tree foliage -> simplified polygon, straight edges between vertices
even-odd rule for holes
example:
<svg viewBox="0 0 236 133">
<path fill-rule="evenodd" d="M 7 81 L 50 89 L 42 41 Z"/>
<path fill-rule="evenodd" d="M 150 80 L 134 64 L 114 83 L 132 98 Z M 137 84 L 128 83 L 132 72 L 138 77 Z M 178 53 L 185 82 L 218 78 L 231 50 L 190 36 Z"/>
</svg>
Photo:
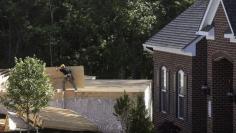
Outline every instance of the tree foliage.
<svg viewBox="0 0 236 133">
<path fill-rule="evenodd" d="M 26 57 L 25 59 L 21 59 L 21 58 L 15 60 L 16 66 L 10 70 L 9 80 L 8 78 L 7 92 L 4 96 L 2 100 L 3 103 L 6 107 L 19 113 L 19 114 L 26 115 L 28 122 L 28 115 L 31 113 L 35 114 L 36 113 L 42 108 L 46 106 L 52 95 L 52 87 L 49 81 L 49 77 L 45 74 L 45 62 L 44 64 L 41 60 L 34 58 Z"/>
<path fill-rule="evenodd" d="M 125 133 L 129 133 L 130 121 L 130 120 L 132 101 L 126 93 L 125 91 L 123 97 L 121 97 L 116 100 L 116 104 L 114 106 L 115 113 L 114 114 L 120 122 L 122 126 L 122 132 Z"/>
<path fill-rule="evenodd" d="M 153 125 L 146 109 L 144 101 L 142 96 L 138 96 L 134 105 L 134 106 L 131 111 L 131 120 L 130 129 L 130 133 L 152 133 L 153 131 Z"/>
<path fill-rule="evenodd" d="M 190 4 L 192 0 L 78 0 L 80 1 L 72 0 L 2 0 L 0 3 L 0 38 L 1 42 L 0 57 L 0 66 L 6 68 L 14 66 L 14 57 L 23 57 L 35 55 L 50 65 L 58 65 L 62 63 L 69 65 L 84 65 L 87 75 L 95 75 L 99 78 L 152 78 L 152 61 L 150 56 L 143 51 L 142 44 L 151 35 L 151 31 L 155 32 L 160 30 L 160 28 L 172 19 Z"/>
<path fill-rule="evenodd" d="M 121 122 L 122 128 L 122 132 L 125 133 L 152 133 L 153 131 L 153 125 L 146 109 L 144 101 L 142 96 L 138 96 L 135 100 L 131 100 L 129 96 L 125 93 L 124 94 L 122 97 L 118 98 L 115 105 L 114 106 L 115 113 L 114 113 L 118 120 L 119 121 Z"/>
</svg>

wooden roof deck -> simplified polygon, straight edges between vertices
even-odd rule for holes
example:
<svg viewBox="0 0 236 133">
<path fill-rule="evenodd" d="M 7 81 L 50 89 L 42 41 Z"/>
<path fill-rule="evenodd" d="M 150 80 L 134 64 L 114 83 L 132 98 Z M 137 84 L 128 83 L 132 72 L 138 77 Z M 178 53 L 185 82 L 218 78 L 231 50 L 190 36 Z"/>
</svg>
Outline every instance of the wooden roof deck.
<svg viewBox="0 0 236 133">
<path fill-rule="evenodd" d="M 57 89 L 57 91 L 53 97 L 54 101 L 56 99 L 69 99 L 77 97 L 83 98 L 92 97 L 101 98 L 116 99 L 123 95 L 125 91 L 129 96 L 134 97 L 132 96 L 136 97 L 137 95 L 144 94 L 147 89 L 151 89 L 152 81 L 148 80 L 85 80 L 85 87 L 83 88 L 78 88 L 78 91 L 76 92 L 75 93 L 74 88 L 66 88 L 66 91 L 63 93 L 61 89 Z"/>
<path fill-rule="evenodd" d="M 46 108 L 41 110 L 36 116 L 36 119 L 34 119 L 33 115 L 30 116 L 30 120 L 35 122 L 36 125 L 41 128 L 50 129 L 64 130 L 71 131 L 80 131 L 87 132 L 85 131 L 93 132 L 97 132 L 98 130 L 97 126 L 96 125 L 77 113 L 71 110 L 58 108 L 52 107 L 46 107 Z"/>
</svg>

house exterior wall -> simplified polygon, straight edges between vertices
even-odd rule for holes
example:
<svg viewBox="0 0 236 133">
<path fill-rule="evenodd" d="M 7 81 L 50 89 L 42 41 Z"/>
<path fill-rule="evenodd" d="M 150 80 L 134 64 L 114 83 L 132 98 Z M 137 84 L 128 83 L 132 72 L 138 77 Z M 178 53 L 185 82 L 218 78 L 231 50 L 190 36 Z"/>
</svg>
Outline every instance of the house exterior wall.
<svg viewBox="0 0 236 133">
<path fill-rule="evenodd" d="M 157 51 L 154 52 L 154 108 L 153 106 L 154 112 L 154 124 L 156 128 L 164 121 L 167 120 L 171 121 L 175 124 L 181 128 L 183 133 L 191 133 L 189 132 L 197 133 L 201 132 L 202 133 L 206 133 L 207 125 L 207 96 L 201 90 L 201 86 L 207 82 L 207 45 L 206 39 L 201 40 L 196 46 L 197 52 L 195 57 L 174 54 Z M 176 105 L 176 94 L 177 96 L 175 80 L 176 73 L 179 69 L 183 69 L 186 74 L 187 72 L 188 81 L 187 85 L 188 85 L 186 93 L 186 98 L 185 96 L 186 104 L 185 112 L 188 117 L 183 120 L 178 119 L 176 113 L 177 106 Z M 160 70 L 162 66 L 166 66 L 169 71 L 170 78 L 169 79 L 169 92 L 168 90 L 169 96 L 169 111 L 165 114 L 160 111 L 160 79 L 159 81 Z"/>
<path fill-rule="evenodd" d="M 119 133 L 123 130 L 122 129 L 121 123 L 117 120 L 117 118 L 114 114 L 114 106 L 116 102 L 116 99 L 124 95 L 124 94 L 123 90 L 115 91 L 113 87 L 113 90 L 110 90 L 103 86 L 103 87 L 101 88 L 94 89 L 93 91 L 83 91 L 83 88 L 80 89 L 80 91 L 75 93 L 73 89 L 67 89 L 67 90 L 63 92 L 59 92 L 55 93 L 54 97 L 50 100 L 49 105 L 53 107 L 68 109 L 78 112 L 78 113 L 92 122 L 98 127 L 99 132 L 106 133 Z M 136 100 L 137 96 L 142 96 L 144 100 L 147 111 L 149 116 L 152 116 L 152 96 L 151 88 L 152 90 L 152 85 L 151 81 L 146 80 L 142 82 L 137 80 L 133 80 L 133 82 L 139 83 L 139 87 L 137 87 L 132 91 L 127 88 L 131 87 L 132 86 L 128 86 L 127 81 L 126 84 L 127 84 L 126 93 L 132 100 Z M 100 91 L 99 93 L 99 89 L 101 90 L 102 89 L 107 91 Z M 125 81 L 119 83 L 124 84 L 125 84 Z M 105 80 L 103 80 L 103 85 L 104 85 Z M 117 83 L 112 85 L 117 86 Z M 102 83 L 100 80 L 100 85 L 102 85 Z M 0 111 L 1 113 L 1 108 Z"/>
<path fill-rule="evenodd" d="M 212 71 L 213 64 L 213 60 L 217 58 L 218 57 L 222 57 L 226 58 L 233 63 L 233 83 L 234 93 L 236 90 L 236 74 L 235 76 L 236 68 L 235 62 L 236 60 L 236 44 L 234 43 L 230 43 L 230 40 L 224 38 L 224 33 L 229 29 L 229 25 L 227 21 L 225 13 L 223 9 L 223 6 L 220 4 L 215 17 L 214 19 L 215 31 L 215 40 L 208 40 L 207 51 L 208 55 L 207 60 L 207 66 L 208 70 L 207 77 L 209 88 L 211 88 L 211 95 L 207 98 L 213 100 L 218 97 L 217 91 L 222 91 L 220 90 L 212 89 L 213 87 L 213 69 Z M 218 118 L 214 117 L 214 113 L 212 118 L 208 118 L 208 133 L 216 132 L 217 129 L 213 129 L 214 125 L 213 119 L 220 119 L 225 116 L 216 116 L 220 118 Z M 232 132 L 236 132 L 236 118 L 234 117 L 233 120 L 233 125 L 234 131 Z M 234 103 L 233 105 L 233 116 L 234 116 L 236 116 L 236 107 Z M 225 129 L 219 125 L 221 125 L 222 124 L 217 124 L 217 128 L 221 129 Z M 216 108 L 218 107 L 213 107 L 213 111 Z M 222 112 L 224 111 L 222 108 Z M 224 115 L 224 113 L 221 114 Z M 225 103 L 220 103 L 223 104 Z"/>
<path fill-rule="evenodd" d="M 163 122 L 166 120 L 172 121 L 175 124 L 181 128 L 183 133 L 214 133 L 231 132 L 230 130 L 226 131 L 226 126 L 232 124 L 233 130 L 232 132 L 236 132 L 236 107 L 235 103 L 226 101 L 224 96 L 226 92 L 224 87 L 226 84 L 218 79 L 218 82 L 215 78 L 214 81 L 215 85 L 213 85 L 213 80 L 214 76 L 219 77 L 230 79 L 230 75 L 232 79 L 232 87 L 236 93 L 236 64 L 235 66 L 236 58 L 236 43 L 231 43 L 229 39 L 224 38 L 224 33 L 229 29 L 229 25 L 222 5 L 220 4 L 213 22 L 214 22 L 215 32 L 215 40 L 206 40 L 205 38 L 199 42 L 196 46 L 196 56 L 193 57 L 158 51 L 154 51 L 153 59 L 154 61 L 154 103 L 153 112 L 154 124 L 156 128 Z M 188 75 L 188 83 L 186 101 L 187 108 L 185 109 L 188 117 L 184 120 L 179 120 L 176 116 L 176 91 L 174 81 L 174 76 L 179 69 L 183 69 Z M 169 85 L 170 83 L 169 92 L 169 104 L 170 110 L 165 114 L 160 111 L 160 70 L 162 66 L 166 66 L 169 71 L 170 75 Z M 215 72 L 217 68 L 223 75 L 214 75 L 213 72 L 214 59 L 219 57 L 223 57 L 233 64 L 232 71 L 230 71 L 230 63 L 221 63 L 224 64 L 220 67 L 216 65 L 216 69 L 214 66 L 214 74 L 220 74 Z M 208 117 L 208 100 L 212 100 L 212 117 Z M 210 94 L 205 93 L 201 88 L 205 83 L 210 89 Z M 227 110 L 232 110 L 231 113 L 232 117 L 225 115 L 231 112 Z M 233 122 L 231 123 L 225 124 L 227 120 L 228 122 L 233 118 Z M 221 99 L 223 95 L 224 100 Z M 225 104 L 229 104 L 226 107 Z M 215 100 L 218 99 L 218 102 Z M 223 87 L 216 87 L 221 86 Z"/>
<path fill-rule="evenodd" d="M 227 95 L 231 88 L 235 95 L 236 89 L 236 44 L 230 42 L 230 40 L 224 37 L 224 33 L 230 28 L 222 4 L 220 4 L 213 21 L 213 24 L 215 28 L 215 40 L 206 40 L 205 38 L 196 45 L 196 56 L 191 57 L 158 51 L 154 51 L 154 105 L 154 110 L 153 114 L 155 127 L 157 128 L 163 121 L 168 120 L 182 128 L 182 132 L 187 133 L 220 133 L 225 132 L 230 133 L 236 132 L 236 107 L 235 100 L 225 95 Z M 180 67 L 188 74 L 187 105 L 186 111 L 188 114 L 188 118 L 183 121 L 176 118 L 176 94 L 173 75 L 175 74 Z M 160 81 L 159 76 L 161 66 L 166 66 L 170 74 L 169 102 L 170 110 L 165 114 L 160 111 Z M 207 104 L 210 99 L 212 105 L 211 112 L 212 117 L 208 117 L 208 106 Z M 202 85 L 207 85 L 210 90 L 208 94 L 201 89 Z M 215 59 L 220 58 L 225 59 L 217 64 Z"/>
<path fill-rule="evenodd" d="M 192 101 L 191 97 L 192 93 L 192 57 L 188 56 L 181 55 L 168 53 L 159 51 L 154 51 L 154 89 L 153 94 L 154 98 L 153 105 L 154 105 L 153 110 L 153 119 L 156 130 L 165 120 L 167 120 L 171 121 L 182 129 L 182 132 L 187 133 L 191 132 L 192 128 Z M 185 100 L 185 116 L 184 120 L 178 119 L 176 113 L 177 109 L 176 100 L 176 94 L 175 79 L 177 71 L 179 70 L 181 69 L 187 74 L 188 80 L 186 93 Z M 160 89 L 159 78 L 160 70 L 162 66 L 166 66 L 167 70 L 169 74 L 169 88 L 167 91 L 169 104 L 167 113 L 162 113 L 160 110 Z"/>
<path fill-rule="evenodd" d="M 206 93 L 201 90 L 202 85 L 206 84 L 207 82 L 207 42 L 205 38 L 199 42 L 196 47 L 197 51 L 196 55 L 197 56 L 193 57 L 192 65 L 193 63 L 192 72 L 193 77 L 192 80 L 192 95 L 190 96 L 188 96 L 192 98 L 192 126 L 193 124 L 192 132 L 195 133 L 206 133 L 207 129 L 207 97 Z"/>
</svg>

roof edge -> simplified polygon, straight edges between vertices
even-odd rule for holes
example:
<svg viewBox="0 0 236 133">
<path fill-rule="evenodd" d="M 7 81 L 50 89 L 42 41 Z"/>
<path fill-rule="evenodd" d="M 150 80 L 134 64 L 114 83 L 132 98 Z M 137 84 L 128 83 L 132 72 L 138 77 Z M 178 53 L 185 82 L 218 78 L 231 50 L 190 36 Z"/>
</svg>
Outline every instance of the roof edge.
<svg viewBox="0 0 236 133">
<path fill-rule="evenodd" d="M 218 8 L 219 8 L 219 5 L 222 4 L 223 9 L 226 16 L 227 21 L 229 25 L 230 29 L 234 36 L 235 36 L 232 26 L 232 25 L 229 19 L 228 14 L 225 8 L 225 5 L 223 0 L 210 0 L 210 1 L 208 5 L 207 10 L 206 10 L 200 26 L 199 25 L 199 30 L 197 31 L 201 31 L 204 27 L 204 26 L 209 25 L 213 24 L 212 23 Z"/>
<path fill-rule="evenodd" d="M 159 51 L 169 53 L 183 55 L 190 56 L 194 56 L 194 54 L 190 52 L 185 51 L 182 49 L 172 48 L 159 46 L 155 46 L 147 44 L 143 44 L 143 47 L 149 47 L 153 48 L 153 51 Z"/>
<path fill-rule="evenodd" d="M 194 57 L 192 56 L 196 56 L 196 44 L 201 41 L 204 37 L 205 36 L 199 36 L 197 37 L 190 42 L 192 43 L 187 44 L 185 47 L 181 48 L 180 49 L 167 47 L 157 46 L 147 44 L 143 44 L 144 49 L 148 49 L 151 48 L 154 50 L 150 53 L 153 53 L 153 51 L 158 51 L 170 53 L 182 55 Z"/>
</svg>

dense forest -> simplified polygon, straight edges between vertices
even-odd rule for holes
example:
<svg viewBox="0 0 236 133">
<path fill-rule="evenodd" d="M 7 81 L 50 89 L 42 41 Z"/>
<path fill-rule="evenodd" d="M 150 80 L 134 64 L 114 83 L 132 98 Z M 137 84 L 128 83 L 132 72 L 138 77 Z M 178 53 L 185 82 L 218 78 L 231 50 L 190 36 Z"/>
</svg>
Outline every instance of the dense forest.
<svg viewBox="0 0 236 133">
<path fill-rule="evenodd" d="M 153 66 L 151 56 L 143 50 L 142 45 L 146 39 L 162 28 L 166 24 L 180 13 L 191 4 L 194 0 L 0 0 L 0 68 L 8 68 L 14 66 L 14 57 L 35 56 L 45 61 L 48 66 L 56 66 L 62 63 L 69 65 L 85 65 L 86 74 L 91 75 L 95 75 L 99 78 L 151 78 Z"/>
</svg>

